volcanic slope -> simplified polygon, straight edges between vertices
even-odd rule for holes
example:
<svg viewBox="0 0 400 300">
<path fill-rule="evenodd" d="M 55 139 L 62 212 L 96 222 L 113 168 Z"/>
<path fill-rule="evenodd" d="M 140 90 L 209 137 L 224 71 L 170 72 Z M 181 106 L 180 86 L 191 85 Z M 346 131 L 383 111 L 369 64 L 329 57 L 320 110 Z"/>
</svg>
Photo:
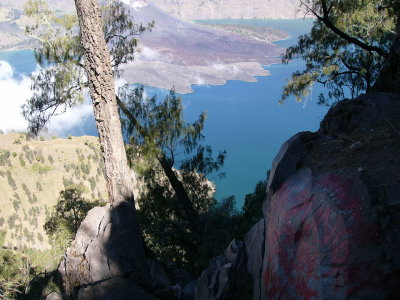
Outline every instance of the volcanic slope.
<svg viewBox="0 0 400 300">
<path fill-rule="evenodd" d="M 155 27 L 152 32 L 147 32 L 141 36 L 141 53 L 135 62 L 131 63 L 124 68 L 123 78 L 130 83 L 139 83 L 169 89 L 174 85 L 177 92 L 186 93 L 191 91 L 190 84 L 223 84 L 227 80 L 255 81 L 254 75 L 260 76 L 269 74 L 261 66 L 281 61 L 278 57 L 283 53 L 283 49 L 271 43 L 273 41 L 262 41 L 249 37 L 245 37 L 229 32 L 215 29 L 183 21 L 168 14 L 149 2 L 145 1 L 133 1 L 125 0 L 124 2 L 130 10 L 136 22 L 148 23 L 155 20 Z M 281 37 L 286 37 L 284 32 Z"/>
</svg>

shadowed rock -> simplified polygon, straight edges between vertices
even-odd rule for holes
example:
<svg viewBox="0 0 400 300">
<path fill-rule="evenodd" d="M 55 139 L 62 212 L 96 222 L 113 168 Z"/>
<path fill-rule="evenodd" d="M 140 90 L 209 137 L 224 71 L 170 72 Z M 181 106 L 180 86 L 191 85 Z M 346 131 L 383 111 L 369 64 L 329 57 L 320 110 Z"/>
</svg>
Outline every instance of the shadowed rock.
<svg viewBox="0 0 400 300">
<path fill-rule="evenodd" d="M 66 252 L 65 257 L 59 268 L 66 292 L 74 298 L 81 299 L 154 299 L 148 291 L 155 291 L 169 286 L 170 282 L 163 268 L 154 261 L 147 258 L 143 247 L 141 236 L 134 217 L 135 212 L 132 203 L 124 202 L 116 207 L 108 206 L 93 208 L 82 223 L 73 242 Z"/>
</svg>

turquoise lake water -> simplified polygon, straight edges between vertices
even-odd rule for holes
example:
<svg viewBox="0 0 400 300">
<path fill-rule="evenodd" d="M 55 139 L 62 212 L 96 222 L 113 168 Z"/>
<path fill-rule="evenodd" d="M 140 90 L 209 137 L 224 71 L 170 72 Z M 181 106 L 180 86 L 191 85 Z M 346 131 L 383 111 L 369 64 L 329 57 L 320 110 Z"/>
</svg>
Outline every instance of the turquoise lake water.
<svg viewBox="0 0 400 300">
<path fill-rule="evenodd" d="M 315 131 L 326 112 L 327 108 L 316 105 L 318 95 L 321 90 L 316 87 L 306 103 L 296 103 L 294 99 L 289 99 L 282 105 L 278 104 L 283 85 L 293 72 L 303 67 L 303 62 L 298 60 L 286 65 L 278 64 L 265 67 L 271 72 L 271 76 L 257 77 L 258 82 L 250 83 L 235 81 L 229 81 L 223 86 L 193 86 L 194 93 L 182 95 L 186 119 L 191 122 L 203 111 L 207 111 L 207 119 L 204 134 L 206 138 L 205 143 L 210 144 L 215 152 L 219 150 L 227 150 L 227 157 L 223 171 L 227 174 L 222 180 L 213 178 L 217 185 L 216 199 L 220 199 L 230 195 L 235 195 L 238 206 L 242 205 L 245 194 L 253 191 L 256 183 L 266 177 L 266 173 L 271 167 L 271 163 L 280 148 L 281 144 L 299 131 Z M 281 47 L 286 47 L 294 43 L 299 35 L 306 32 L 311 28 L 312 22 L 308 20 L 242 20 L 238 22 L 262 26 L 267 26 L 281 29 L 287 31 L 290 35 L 289 39 L 277 42 Z M 0 52 L 0 60 L 8 61 L 13 65 L 17 77 L 22 73 L 28 74 L 35 68 L 32 51 L 20 51 L 16 52 Z M 85 134 L 97 135 L 94 120 L 90 119 L 89 123 L 82 124 Z M 162 97 L 168 91 L 147 87 L 148 95 L 156 94 Z M 82 132 L 82 128 L 78 128 L 69 133 L 77 136 Z M 212 22 L 227 22 L 225 20 Z"/>
</svg>

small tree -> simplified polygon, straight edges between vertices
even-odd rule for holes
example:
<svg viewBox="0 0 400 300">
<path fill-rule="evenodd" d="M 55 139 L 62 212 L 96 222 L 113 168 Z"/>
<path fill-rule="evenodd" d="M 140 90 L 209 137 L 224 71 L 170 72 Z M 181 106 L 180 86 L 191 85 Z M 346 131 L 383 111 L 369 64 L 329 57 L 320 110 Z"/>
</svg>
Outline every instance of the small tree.
<svg viewBox="0 0 400 300">
<path fill-rule="evenodd" d="M 59 200 L 49 218 L 45 223 L 44 228 L 46 232 L 49 236 L 53 236 L 63 229 L 67 230 L 70 237 L 74 237 L 81 223 L 90 209 L 96 206 L 100 205 L 99 201 L 90 202 L 82 197 L 85 191 L 85 187 L 81 184 L 76 185 L 70 185 L 64 190 L 60 192 Z"/>
<path fill-rule="evenodd" d="M 399 19 L 400 10 L 398 1 L 388 0 L 347 0 L 343 1 L 331 0 L 301 0 L 301 6 L 307 14 L 313 15 L 316 19 L 310 33 L 301 36 L 296 45 L 288 48 L 282 61 L 287 62 L 298 55 L 306 61 L 306 70 L 295 72 L 284 88 L 281 101 L 293 94 L 299 102 L 304 97 L 309 95 L 314 83 L 321 83 L 328 90 L 328 94 L 321 94 L 319 100 L 320 104 L 328 104 L 331 99 L 337 101 L 349 95 L 354 98 L 364 91 L 371 91 L 382 71 L 382 67 L 389 56 L 393 57 L 391 47 L 396 41 L 396 24 L 399 24 Z M 396 63 L 391 67 L 393 75 L 392 81 L 396 82 Z M 386 87 L 379 90 L 394 91 L 397 89 Z"/>
<path fill-rule="evenodd" d="M 70 107 L 83 102 L 84 98 L 84 92 L 88 90 L 89 84 L 85 71 L 84 49 L 79 32 L 77 15 L 59 15 L 49 9 L 46 0 L 28 0 L 24 8 L 24 13 L 34 21 L 34 25 L 26 28 L 26 32 L 38 42 L 35 51 L 36 62 L 43 68 L 33 78 L 32 90 L 34 94 L 23 106 L 23 113 L 29 124 L 29 128 L 33 133 L 37 133 L 44 128 L 51 117 L 63 113 Z M 129 12 L 124 7 L 120 1 L 114 0 L 101 8 L 102 18 L 102 27 L 106 43 L 110 46 L 111 64 L 115 75 L 118 75 L 118 67 L 122 64 L 133 60 L 138 42 L 137 37 L 146 30 L 152 30 L 153 22 L 145 26 L 133 22 Z"/>
<path fill-rule="evenodd" d="M 169 253 L 170 257 L 179 257 L 183 260 L 195 262 L 192 258 L 199 254 L 197 248 L 205 243 L 205 224 L 202 216 L 210 211 L 215 204 L 213 197 L 214 186 L 205 177 L 215 172 L 222 177 L 223 173 L 218 173 L 224 162 L 225 152 L 220 152 L 214 159 L 211 147 L 205 146 L 200 143 L 204 137 L 201 133 L 205 123 L 205 113 L 201 114 L 197 120 L 192 123 L 186 123 L 183 119 L 183 111 L 181 100 L 172 90 L 162 102 L 157 102 L 156 98 L 143 98 L 144 86 L 135 89 L 125 86 L 119 90 L 122 104 L 123 118 L 127 135 L 131 142 L 128 151 L 128 158 L 136 163 L 142 159 L 142 164 L 137 165 L 137 171 L 143 176 L 145 188 L 138 202 L 140 207 L 139 214 L 145 237 L 154 250 L 159 253 Z"/>
</svg>

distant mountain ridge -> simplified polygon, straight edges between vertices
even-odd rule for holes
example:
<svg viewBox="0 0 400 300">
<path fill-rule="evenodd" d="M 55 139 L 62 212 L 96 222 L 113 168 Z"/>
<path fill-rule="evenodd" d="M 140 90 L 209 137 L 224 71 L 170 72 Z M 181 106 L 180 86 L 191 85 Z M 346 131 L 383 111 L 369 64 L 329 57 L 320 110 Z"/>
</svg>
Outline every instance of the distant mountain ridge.
<svg viewBox="0 0 400 300">
<path fill-rule="evenodd" d="M 299 11 L 300 0 L 249 0 L 245 1 L 241 0 L 152 0 L 150 1 L 168 13 L 184 20 L 213 19 L 225 19 L 229 18 L 234 19 L 289 19 L 302 18 L 303 16 Z"/>
</svg>

